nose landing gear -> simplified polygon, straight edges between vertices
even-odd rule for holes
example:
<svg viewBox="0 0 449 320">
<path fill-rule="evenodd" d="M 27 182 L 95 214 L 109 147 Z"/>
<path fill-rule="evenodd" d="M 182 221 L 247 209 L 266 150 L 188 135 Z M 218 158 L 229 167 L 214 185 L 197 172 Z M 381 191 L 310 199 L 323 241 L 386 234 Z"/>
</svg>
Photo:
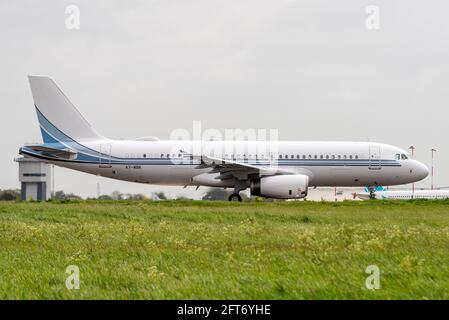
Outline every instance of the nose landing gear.
<svg viewBox="0 0 449 320">
<path fill-rule="evenodd" d="M 375 187 L 370 186 L 366 187 L 368 188 L 369 194 L 369 199 L 372 200 L 376 199 L 375 193 L 376 189 Z"/>
</svg>

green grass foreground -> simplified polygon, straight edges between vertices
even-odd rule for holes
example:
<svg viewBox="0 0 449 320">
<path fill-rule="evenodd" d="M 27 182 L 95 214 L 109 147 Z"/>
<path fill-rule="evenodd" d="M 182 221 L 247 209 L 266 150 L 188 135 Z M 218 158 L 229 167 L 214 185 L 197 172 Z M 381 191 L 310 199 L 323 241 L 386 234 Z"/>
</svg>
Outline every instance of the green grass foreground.
<svg viewBox="0 0 449 320">
<path fill-rule="evenodd" d="M 65 203 L 32 203 L 6 202 L 0 203 L 0 298 L 5 299 L 360 299 L 449 299 L 449 201 L 378 201 L 331 203 L 299 202 L 253 203 L 220 203 L 192 201 L 140 202 L 127 201 L 111 202 L 82 201 Z M 79 290 L 67 290 L 65 268 L 70 265 L 77 265 L 80 270 L 81 285 Z M 366 290 L 365 281 L 369 274 L 364 272 L 368 265 L 377 265 L 381 271 L 379 290 Z"/>
</svg>

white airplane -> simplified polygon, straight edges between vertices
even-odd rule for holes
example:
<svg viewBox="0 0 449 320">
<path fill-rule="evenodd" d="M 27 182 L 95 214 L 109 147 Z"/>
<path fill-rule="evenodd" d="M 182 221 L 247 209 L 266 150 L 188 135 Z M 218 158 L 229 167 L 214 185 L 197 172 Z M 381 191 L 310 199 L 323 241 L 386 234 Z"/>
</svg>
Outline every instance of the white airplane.
<svg viewBox="0 0 449 320">
<path fill-rule="evenodd" d="M 390 145 L 370 142 L 314 142 L 276 141 L 272 142 L 254 141 L 162 141 L 155 138 L 144 138 L 133 140 L 114 140 L 106 138 L 94 130 L 51 79 L 43 76 L 29 76 L 30 85 L 44 143 L 24 146 L 18 152 L 22 155 L 35 158 L 48 163 L 100 176 L 133 182 L 164 185 L 221 187 L 234 189 L 234 193 L 229 197 L 229 201 L 241 201 L 240 191 L 250 188 L 251 195 L 284 199 L 306 198 L 309 186 L 367 186 L 407 184 L 421 180 L 428 175 L 428 168 L 418 161 L 410 159 L 406 151 Z"/>
<path fill-rule="evenodd" d="M 429 190 L 431 189 L 423 190 L 387 190 L 382 188 L 377 190 L 364 190 L 366 191 L 354 194 L 359 198 L 363 200 L 376 199 L 397 199 L 401 200 L 420 199 L 431 199 L 429 200 L 438 199 L 445 199 L 449 198 L 449 190 Z"/>
</svg>

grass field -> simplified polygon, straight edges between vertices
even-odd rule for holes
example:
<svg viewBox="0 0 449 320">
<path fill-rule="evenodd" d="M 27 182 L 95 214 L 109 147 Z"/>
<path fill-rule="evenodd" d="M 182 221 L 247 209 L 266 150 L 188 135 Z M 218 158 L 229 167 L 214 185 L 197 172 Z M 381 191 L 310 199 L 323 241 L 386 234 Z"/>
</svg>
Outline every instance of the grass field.
<svg viewBox="0 0 449 320">
<path fill-rule="evenodd" d="M 228 203 L 168 201 L 164 202 L 103 202 L 31 203 L 9 202 L 0 203 L 0 298 L 7 299 L 277 299 L 445 299 L 449 298 L 449 201 L 383 202 L 379 201 L 331 203 L 299 202 L 255 203 Z M 365 268 L 370 265 L 377 265 L 381 270 L 379 290 L 367 290 Z M 80 290 L 67 290 L 65 268 L 70 265 L 80 267 Z"/>
</svg>

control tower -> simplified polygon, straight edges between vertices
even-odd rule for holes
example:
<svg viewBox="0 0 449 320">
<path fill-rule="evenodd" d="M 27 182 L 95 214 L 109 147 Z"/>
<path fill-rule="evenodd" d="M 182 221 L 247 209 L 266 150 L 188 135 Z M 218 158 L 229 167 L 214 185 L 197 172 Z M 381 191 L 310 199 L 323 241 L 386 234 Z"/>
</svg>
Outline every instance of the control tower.
<svg viewBox="0 0 449 320">
<path fill-rule="evenodd" d="M 45 201 L 51 197 L 51 165 L 39 161 L 28 157 L 19 157 L 14 160 L 19 163 L 19 180 L 21 183 L 21 200 L 36 200 Z"/>
</svg>

